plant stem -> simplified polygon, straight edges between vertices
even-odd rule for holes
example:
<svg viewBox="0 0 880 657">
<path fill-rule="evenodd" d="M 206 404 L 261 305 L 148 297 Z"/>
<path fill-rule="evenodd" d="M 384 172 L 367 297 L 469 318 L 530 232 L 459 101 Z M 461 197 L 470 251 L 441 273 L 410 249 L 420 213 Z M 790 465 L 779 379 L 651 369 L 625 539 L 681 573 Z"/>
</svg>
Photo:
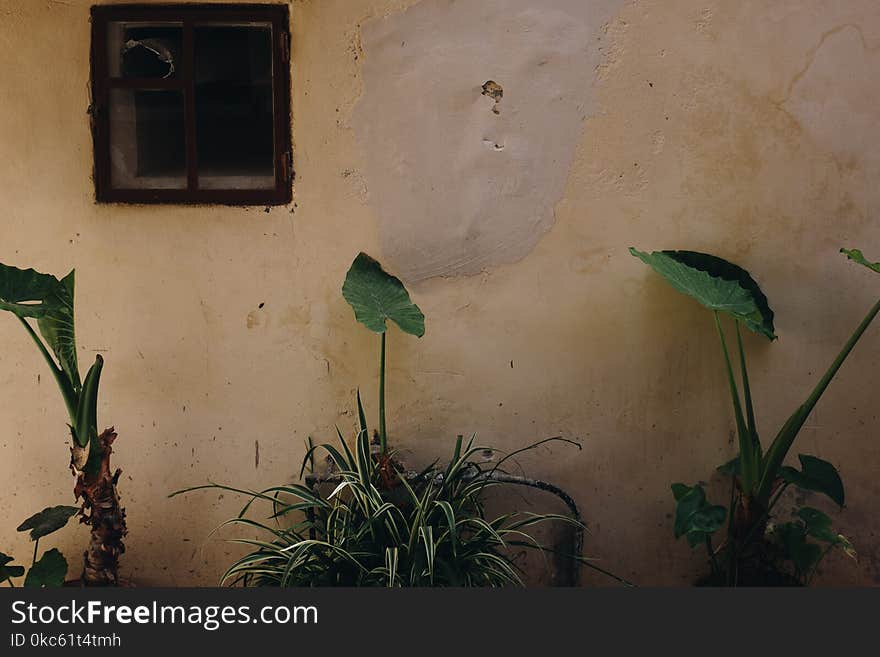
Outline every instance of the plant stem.
<svg viewBox="0 0 880 657">
<path fill-rule="evenodd" d="M 742 383 L 743 387 L 744 401 L 746 408 L 748 428 L 753 441 L 759 449 L 760 445 L 758 438 L 754 410 L 752 401 L 744 351 L 741 333 L 740 322 L 736 320 L 736 331 Z"/>
<path fill-rule="evenodd" d="M 32 561 L 32 568 L 34 564 L 35 564 L 38 550 L 39 538 L 35 540 L 35 544 L 34 549 Z"/>
<path fill-rule="evenodd" d="M 728 511 L 727 544 L 726 554 L 727 568 L 727 586 L 732 585 L 733 564 L 737 557 L 735 541 L 733 539 L 734 519 L 736 499 L 736 474 L 731 475 L 731 488 Z"/>
<path fill-rule="evenodd" d="M 790 485 L 786 482 L 777 492 L 776 494 L 769 503 L 766 509 L 750 530 L 743 541 L 742 546 L 745 547 L 752 539 L 757 531 L 765 521 L 768 519 L 773 508 L 787 488 Z"/>
<path fill-rule="evenodd" d="M 770 496 L 770 491 L 778 471 L 801 428 L 827 387 L 862 335 L 880 311 L 880 299 L 870 310 L 846 343 L 807 399 L 792 415 L 787 421 L 766 453 L 764 470 L 758 489 L 758 498 L 762 499 Z"/>
<path fill-rule="evenodd" d="M 386 421 L 385 416 L 385 374 L 386 352 L 386 335 L 387 331 L 381 333 L 380 371 L 379 394 L 379 435 L 380 447 L 382 454 L 386 453 L 387 449 Z"/>
<path fill-rule="evenodd" d="M 804 405 L 807 410 L 807 415 L 815 405 L 853 348 L 880 310 L 880 300 L 878 300 L 865 317 L 844 346 L 832 364 L 817 385 Z"/>
<path fill-rule="evenodd" d="M 817 573 L 819 565 L 835 545 L 829 544 L 815 563 L 813 567 L 810 572 L 806 575 L 805 579 L 805 583 L 808 587 Z"/>
<path fill-rule="evenodd" d="M 730 391 L 735 414 L 735 419 L 739 438 L 740 458 L 740 469 L 743 482 L 743 488 L 747 494 L 751 492 L 755 478 L 755 466 L 753 455 L 752 443 L 743 416 L 739 395 L 718 311 L 714 311 L 714 315 L 716 326 L 720 339 L 726 367 Z"/>
<path fill-rule="evenodd" d="M 719 573 L 719 569 L 718 564 L 711 540 L 711 536 L 707 535 L 705 541 L 707 550 L 709 554 L 711 562 L 711 566 L 713 574 L 717 575 Z"/>
<path fill-rule="evenodd" d="M 69 417 L 72 425 L 76 425 L 76 393 L 66 374 L 57 364 L 42 341 L 31 326 L 24 318 L 17 316 L 20 321 L 40 351 L 50 368 L 62 394 Z"/>
</svg>

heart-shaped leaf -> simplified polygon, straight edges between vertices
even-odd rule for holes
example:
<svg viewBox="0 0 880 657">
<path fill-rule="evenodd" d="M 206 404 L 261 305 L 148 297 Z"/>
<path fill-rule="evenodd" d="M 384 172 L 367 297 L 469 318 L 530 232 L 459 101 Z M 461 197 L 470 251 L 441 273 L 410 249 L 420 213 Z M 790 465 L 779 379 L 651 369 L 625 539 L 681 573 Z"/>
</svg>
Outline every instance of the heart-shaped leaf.
<svg viewBox="0 0 880 657">
<path fill-rule="evenodd" d="M 701 486 L 688 487 L 683 484 L 673 484 L 672 488 L 676 501 L 676 507 L 674 521 L 674 535 L 677 539 L 688 532 L 688 521 L 691 515 L 701 508 L 705 503 L 705 493 Z"/>
<path fill-rule="evenodd" d="M 677 290 L 692 297 L 711 310 L 725 313 L 742 322 L 751 330 L 772 340 L 776 338 L 773 323 L 774 314 L 760 288 L 748 272 L 736 265 L 712 255 L 690 251 L 656 251 L 649 254 L 630 247 L 630 253 L 650 266 L 661 275 Z"/>
<path fill-rule="evenodd" d="M 725 507 L 717 505 L 707 505 L 692 514 L 689 520 L 689 533 L 694 531 L 706 534 L 710 534 L 716 531 L 722 527 L 726 518 L 727 511 Z"/>
<path fill-rule="evenodd" d="M 856 558 L 856 553 L 850 540 L 845 536 L 836 532 L 832 528 L 832 521 L 826 514 L 812 507 L 803 507 L 798 510 L 796 514 L 804 523 L 804 530 L 809 536 L 843 550 L 843 552 L 852 558 Z"/>
<path fill-rule="evenodd" d="M 20 532 L 30 530 L 30 534 L 31 540 L 36 540 L 53 532 L 65 526 L 70 518 L 80 510 L 79 507 L 58 505 L 60 506 L 48 507 L 26 519 L 16 530 Z"/>
<path fill-rule="evenodd" d="M 777 527 L 774 532 L 781 545 L 785 548 L 788 558 L 792 561 L 799 572 L 804 575 L 810 572 L 813 568 L 822 558 L 822 550 L 820 546 L 807 540 L 807 535 L 804 527 L 796 523 L 786 523 Z"/>
<path fill-rule="evenodd" d="M 61 552 L 54 548 L 45 552 L 41 558 L 30 568 L 25 579 L 24 586 L 33 588 L 50 587 L 59 587 L 63 585 L 68 567 L 67 562 Z"/>
<path fill-rule="evenodd" d="M 360 253 L 353 262 L 347 274 L 342 289 L 343 296 L 353 309 L 356 319 L 373 332 L 382 333 L 386 331 L 386 320 L 393 320 L 404 332 L 420 337 L 425 333 L 424 316 L 417 305 L 412 302 L 406 289 L 400 280 L 384 271 L 378 262 L 364 253 Z"/>
<path fill-rule="evenodd" d="M 680 501 L 682 497 L 691 491 L 691 487 L 681 483 L 672 483 L 671 488 L 675 501 Z"/>
<path fill-rule="evenodd" d="M 724 507 L 712 505 L 707 502 L 704 490 L 700 485 L 689 487 L 680 483 L 676 483 L 671 486 L 673 494 L 676 500 L 676 507 L 674 523 L 674 533 L 676 538 L 686 535 L 689 543 L 692 547 L 704 543 L 707 536 L 716 531 L 722 526 L 726 517 L 726 511 Z"/>
<path fill-rule="evenodd" d="M 14 577 L 21 577 L 25 572 L 23 566 L 13 566 L 7 565 L 14 560 L 14 558 L 3 553 L 0 553 L 0 583 Z"/>
<path fill-rule="evenodd" d="M 843 552 L 852 558 L 856 558 L 856 553 L 850 540 L 845 536 L 836 532 L 832 528 L 832 521 L 827 515 L 817 509 L 810 507 L 801 507 L 796 514 L 803 521 L 805 531 L 809 536 L 843 550 Z"/>
<path fill-rule="evenodd" d="M 689 547 L 694 548 L 706 545 L 706 540 L 709 534 L 703 532 L 695 531 L 691 531 L 686 534 L 686 539 L 688 543 Z"/>
<path fill-rule="evenodd" d="M 797 510 L 796 515 L 803 520 L 806 533 L 810 536 L 819 540 L 830 543 L 837 543 L 837 534 L 833 531 L 831 518 L 821 511 L 811 507 L 803 507 Z"/>
<path fill-rule="evenodd" d="M 859 249 L 850 249 L 850 250 L 841 247 L 840 252 L 846 255 L 847 258 L 872 270 L 880 274 L 880 262 L 872 262 L 868 261 Z"/>
<path fill-rule="evenodd" d="M 832 464 L 817 457 L 801 454 L 798 457 L 802 467 L 801 472 L 787 465 L 779 469 L 780 477 L 786 482 L 805 490 L 820 492 L 826 495 L 840 506 L 844 507 L 845 495 L 843 484 L 839 474 Z"/>
</svg>

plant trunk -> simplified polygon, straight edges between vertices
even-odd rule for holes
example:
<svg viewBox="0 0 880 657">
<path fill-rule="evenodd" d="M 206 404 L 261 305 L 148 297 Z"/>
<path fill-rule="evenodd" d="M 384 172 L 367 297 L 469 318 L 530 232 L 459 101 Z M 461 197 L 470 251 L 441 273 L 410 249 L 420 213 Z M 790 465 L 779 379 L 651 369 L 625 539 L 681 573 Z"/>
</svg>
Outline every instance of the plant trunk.
<svg viewBox="0 0 880 657">
<path fill-rule="evenodd" d="M 749 496 L 741 496 L 735 504 L 732 531 L 733 537 L 737 543 L 762 539 L 767 522 L 767 518 L 762 506 L 753 498 Z"/>
<path fill-rule="evenodd" d="M 110 464 L 111 446 L 117 435 L 112 427 L 103 432 L 98 438 L 101 449 L 101 461 L 97 472 L 90 474 L 78 470 L 76 485 L 74 491 L 76 497 L 82 499 L 81 522 L 90 526 L 91 532 L 89 546 L 84 555 L 84 566 L 81 578 L 83 586 L 117 586 L 119 582 L 118 575 L 118 561 L 125 548 L 122 540 L 126 534 L 125 512 L 120 503 L 116 485 L 121 474 L 120 468 L 111 474 Z"/>
<path fill-rule="evenodd" d="M 769 519 L 764 506 L 751 496 L 741 496 L 734 505 L 730 538 L 731 544 L 726 567 L 726 571 L 722 573 L 723 581 L 713 582 L 712 585 L 743 586 L 762 586 L 781 585 L 777 580 L 782 575 L 769 566 L 767 557 L 768 549 L 765 537 L 765 533 Z"/>
</svg>

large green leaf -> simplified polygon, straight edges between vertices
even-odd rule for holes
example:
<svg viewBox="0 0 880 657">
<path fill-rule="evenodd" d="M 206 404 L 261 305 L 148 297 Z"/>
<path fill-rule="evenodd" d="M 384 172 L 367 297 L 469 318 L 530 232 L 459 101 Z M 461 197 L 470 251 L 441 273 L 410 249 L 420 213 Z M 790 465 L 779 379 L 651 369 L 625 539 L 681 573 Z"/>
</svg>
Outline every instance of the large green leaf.
<svg viewBox="0 0 880 657">
<path fill-rule="evenodd" d="M 49 312 L 49 305 L 46 300 L 51 297 L 54 290 L 61 284 L 54 276 L 40 273 L 32 269 L 23 270 L 15 267 L 0 264 L 0 310 L 7 310 L 21 317 L 39 318 Z"/>
<path fill-rule="evenodd" d="M 36 588 L 47 587 L 59 587 L 63 585 L 68 568 L 68 564 L 61 552 L 54 548 L 45 552 L 41 558 L 30 568 L 25 579 L 24 586 Z"/>
<path fill-rule="evenodd" d="M 48 507 L 28 518 L 20 524 L 16 531 L 22 532 L 29 530 L 31 539 L 35 541 L 65 526 L 71 517 L 79 511 L 79 507 L 58 505 L 60 506 Z"/>
<path fill-rule="evenodd" d="M 46 360 L 61 390 L 71 421 L 71 425 L 75 424 L 77 399 L 81 385 L 77 363 L 74 333 L 74 271 L 61 280 L 50 275 L 0 264 L 0 310 L 7 310 L 18 316 Z M 28 318 L 36 318 L 39 331 L 46 343 L 41 340 L 28 322 Z M 45 345 L 54 353 L 54 359 Z"/>
<path fill-rule="evenodd" d="M 859 249 L 850 249 L 850 250 L 841 247 L 840 252 L 846 255 L 848 259 L 852 260 L 857 263 L 862 265 L 880 274 L 880 262 L 871 262 L 867 260 Z"/>
<path fill-rule="evenodd" d="M 1 552 L 0 553 L 0 583 L 2 583 L 8 579 L 24 575 L 24 567 L 20 566 L 13 566 L 7 565 L 14 560 L 14 558 Z"/>
<path fill-rule="evenodd" d="M 725 313 L 744 323 L 749 329 L 772 340 L 776 338 L 773 322 L 774 314 L 760 288 L 747 271 L 727 261 L 712 255 L 690 251 L 656 251 L 649 254 L 630 247 L 630 253 L 650 266 L 661 275 L 677 290 L 692 297 L 711 310 Z"/>
<path fill-rule="evenodd" d="M 364 253 L 360 253 L 353 262 L 348 272 L 342 288 L 343 296 L 353 309 L 357 320 L 376 333 L 386 332 L 386 320 L 393 320 L 404 332 L 420 337 L 425 333 L 424 316 L 418 307 L 412 302 L 406 289 L 400 280 L 384 271 L 378 262 Z"/>
<path fill-rule="evenodd" d="M 56 287 L 52 289 L 44 301 L 47 307 L 47 312 L 37 320 L 40 332 L 52 349 L 62 368 L 77 392 L 81 386 L 77 360 L 74 327 L 74 292 L 75 272 L 71 271 L 65 278 L 61 279 Z"/>
<path fill-rule="evenodd" d="M 98 354 L 94 363 L 87 374 L 79 396 L 76 417 L 76 424 L 73 428 L 74 437 L 80 447 L 85 448 L 90 442 L 97 443 L 97 399 L 101 372 L 103 365 L 103 357 Z M 100 449 L 98 449 L 96 455 L 100 455 Z"/>
<path fill-rule="evenodd" d="M 802 467 L 801 472 L 789 466 L 780 467 L 779 476 L 786 482 L 805 490 L 820 492 L 826 495 L 840 506 L 844 506 L 845 498 L 844 487 L 839 474 L 832 464 L 817 457 L 801 454 L 798 457 Z"/>
</svg>

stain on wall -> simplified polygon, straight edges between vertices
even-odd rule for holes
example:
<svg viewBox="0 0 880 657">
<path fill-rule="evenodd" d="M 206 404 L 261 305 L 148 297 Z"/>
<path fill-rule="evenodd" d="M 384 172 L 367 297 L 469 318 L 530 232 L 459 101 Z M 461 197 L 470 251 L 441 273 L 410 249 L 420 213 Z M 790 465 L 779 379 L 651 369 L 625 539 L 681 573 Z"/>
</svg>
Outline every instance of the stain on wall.
<svg viewBox="0 0 880 657">
<path fill-rule="evenodd" d="M 494 265 L 513 262 L 525 256 L 554 224 L 554 205 L 560 200 L 585 119 L 596 110 L 593 86 L 601 58 L 603 26 L 625 0 L 423 0 L 399 13 L 370 20 L 361 25 L 363 94 L 355 110 L 353 123 L 363 154 L 370 204 L 379 222 L 379 239 L 387 258 L 410 282 L 431 277 L 474 274 Z"/>
<path fill-rule="evenodd" d="M 871 166 L 873 175 L 877 173 L 880 162 L 880 151 L 877 137 L 880 120 L 880 44 L 876 38 L 871 42 L 858 23 L 843 23 L 822 33 L 816 44 L 808 53 L 803 66 L 792 79 L 785 98 L 785 106 L 820 146 L 840 158 L 842 165 L 862 164 Z"/>
</svg>

